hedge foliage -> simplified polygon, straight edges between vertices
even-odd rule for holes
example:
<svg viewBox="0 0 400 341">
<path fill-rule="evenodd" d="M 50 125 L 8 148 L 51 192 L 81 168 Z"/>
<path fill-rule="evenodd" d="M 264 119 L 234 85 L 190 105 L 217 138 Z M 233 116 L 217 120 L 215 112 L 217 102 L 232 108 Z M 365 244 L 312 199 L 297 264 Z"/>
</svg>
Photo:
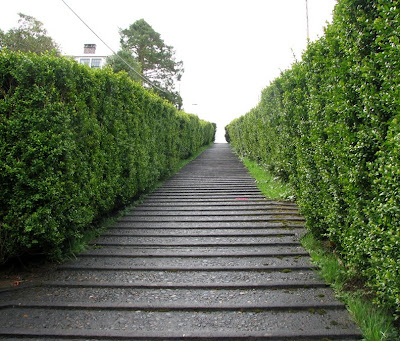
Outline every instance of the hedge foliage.
<svg viewBox="0 0 400 341">
<path fill-rule="evenodd" d="M 400 41 L 400 1 L 386 0 L 340 0 L 335 8 L 333 23 L 327 26 L 324 36 L 317 41 L 309 44 L 300 61 L 284 72 L 263 91 L 259 105 L 244 116 L 232 121 L 226 128 L 226 135 L 237 152 L 257 160 L 264 164 L 271 170 L 291 182 L 296 190 L 299 205 L 307 220 L 307 225 L 315 235 L 328 237 L 336 247 L 348 269 L 364 277 L 376 294 L 379 303 L 400 313 Z"/>
<path fill-rule="evenodd" d="M 3 50 L 0 54 L 0 263 L 11 257 L 35 250 L 56 256 L 71 239 L 79 238 L 89 225 L 114 208 L 127 203 L 150 187 L 159 179 L 169 175 L 179 161 L 192 155 L 202 146 L 210 143 L 214 140 L 215 126 L 192 115 L 181 112 L 148 90 L 131 81 L 126 74 L 114 74 L 110 69 L 92 70 L 69 59 L 49 55 L 40 57 L 34 54 L 12 53 Z"/>
</svg>

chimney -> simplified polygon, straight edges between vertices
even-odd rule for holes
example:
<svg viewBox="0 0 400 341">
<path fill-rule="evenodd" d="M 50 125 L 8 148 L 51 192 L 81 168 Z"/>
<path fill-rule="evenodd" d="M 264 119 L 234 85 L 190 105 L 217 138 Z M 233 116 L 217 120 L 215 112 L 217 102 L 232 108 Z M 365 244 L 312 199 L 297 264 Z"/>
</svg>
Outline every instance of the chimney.
<svg viewBox="0 0 400 341">
<path fill-rule="evenodd" d="M 95 54 L 96 50 L 96 44 L 84 44 L 84 54 Z"/>
</svg>

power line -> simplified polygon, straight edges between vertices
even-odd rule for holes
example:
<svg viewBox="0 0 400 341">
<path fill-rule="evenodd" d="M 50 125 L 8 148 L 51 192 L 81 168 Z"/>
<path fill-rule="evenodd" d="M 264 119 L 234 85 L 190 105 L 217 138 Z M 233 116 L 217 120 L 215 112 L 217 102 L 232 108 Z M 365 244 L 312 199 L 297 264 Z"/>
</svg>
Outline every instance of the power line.
<svg viewBox="0 0 400 341">
<path fill-rule="evenodd" d="M 63 0 L 61 0 L 65 5 L 82 23 L 100 40 L 113 54 L 113 55 L 118 57 L 124 63 L 136 74 L 148 84 L 154 88 L 162 92 L 166 93 L 166 91 L 160 88 L 154 84 L 148 79 L 140 73 L 138 72 L 127 62 L 119 55 L 101 38 L 74 10 Z"/>
</svg>

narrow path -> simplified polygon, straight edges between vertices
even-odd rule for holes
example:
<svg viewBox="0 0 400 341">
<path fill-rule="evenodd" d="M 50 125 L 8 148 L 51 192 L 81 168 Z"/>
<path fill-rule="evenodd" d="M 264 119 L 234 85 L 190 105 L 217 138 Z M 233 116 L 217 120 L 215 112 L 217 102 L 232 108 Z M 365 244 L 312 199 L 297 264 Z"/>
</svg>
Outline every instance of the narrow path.
<svg viewBox="0 0 400 341">
<path fill-rule="evenodd" d="M 229 145 L 216 144 L 184 168 L 154 193 L 142 204 L 124 217 L 95 242 L 91 250 L 79 256 L 76 261 L 61 266 L 55 274 L 40 286 L 16 290 L 0 292 L 0 339 L 15 340 L 22 338 L 26 340 L 180 340 L 356 340 L 362 338 L 341 302 L 336 300 L 331 289 L 318 277 L 307 253 L 301 246 L 299 239 L 303 232 L 303 220 L 294 204 L 265 200 L 247 171 L 230 149 Z"/>
</svg>

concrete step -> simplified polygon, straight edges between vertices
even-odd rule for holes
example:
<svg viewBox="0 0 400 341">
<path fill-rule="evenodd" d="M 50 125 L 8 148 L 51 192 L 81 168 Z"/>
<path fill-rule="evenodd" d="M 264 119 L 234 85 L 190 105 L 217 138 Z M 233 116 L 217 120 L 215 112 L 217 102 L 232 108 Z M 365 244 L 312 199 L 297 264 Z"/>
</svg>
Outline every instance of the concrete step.
<svg viewBox="0 0 400 341">
<path fill-rule="evenodd" d="M 216 257 L 188 257 L 184 258 L 180 257 L 138 257 L 134 258 L 128 257 L 113 257 L 85 256 L 78 256 L 77 261 L 72 261 L 65 264 L 60 267 L 62 269 L 95 269 L 99 270 L 103 269 L 148 270 L 156 269 L 173 270 L 188 270 L 192 269 L 205 270 L 212 270 L 214 271 L 219 269 L 232 270 L 244 269 L 249 270 L 257 269 L 264 270 L 273 270 L 277 271 L 307 269 L 317 268 L 311 262 L 309 257 L 305 256 L 285 257 Z"/>
<path fill-rule="evenodd" d="M 121 222 L 131 221 L 132 222 L 177 222 L 175 221 L 184 222 L 211 222 L 215 223 L 222 222 L 260 222 L 283 221 L 289 222 L 294 221 L 299 221 L 303 222 L 306 220 L 301 216 L 281 213 L 274 215 L 242 215 L 220 216 L 222 215 L 215 216 L 205 215 L 193 216 L 189 215 L 173 216 L 131 216 L 127 215 L 120 219 Z"/>
<path fill-rule="evenodd" d="M 260 193 L 258 188 L 254 186 L 250 187 L 231 188 L 210 188 L 208 189 L 192 187 L 189 185 L 184 188 L 176 188 L 160 189 L 154 192 L 152 196 L 166 195 L 171 196 L 179 195 L 177 196 L 188 195 L 229 195 L 233 194 L 242 193 L 258 195 Z"/>
<path fill-rule="evenodd" d="M 214 205 L 205 206 L 193 205 L 185 205 L 187 206 L 168 204 L 170 205 L 159 206 L 161 205 L 153 206 L 147 206 L 141 205 L 133 210 L 130 214 L 134 213 L 143 212 L 150 212 L 154 213 L 159 212 L 172 212 L 176 211 L 183 212 L 207 212 L 205 213 L 219 212 L 223 213 L 227 211 L 255 211 L 262 212 L 266 214 L 277 211 L 280 212 L 284 211 L 286 212 L 297 213 L 298 211 L 297 207 L 291 206 L 281 206 L 273 205 L 275 206 L 259 205 L 226 205 L 217 207 Z"/>
<path fill-rule="evenodd" d="M 185 210 L 168 210 L 170 209 L 162 210 L 144 210 L 138 209 L 130 212 L 126 214 L 127 217 L 134 216 L 192 216 L 190 217 L 199 216 L 215 217 L 236 216 L 267 216 L 265 217 L 280 215 L 288 215 L 299 216 L 296 211 L 283 209 L 273 210 L 249 210 L 251 209 L 243 210 L 203 210 L 199 209 Z"/>
<path fill-rule="evenodd" d="M 215 310 L 220 309 L 256 309 L 272 310 L 277 309 L 307 309 L 319 307 L 319 309 L 325 308 L 344 307 L 334 296 L 332 290 L 326 287 L 308 288 L 274 289 L 269 288 L 247 289 L 243 288 L 233 289 L 218 289 L 212 290 L 199 288 L 183 289 L 174 289 L 116 288 L 108 288 L 41 286 L 28 291 L 20 290 L 8 295 L 2 295 L 1 308 L 16 306 L 26 307 L 31 306 L 43 306 L 52 304 L 56 307 L 71 305 L 77 307 L 78 303 L 82 305 L 103 304 L 115 309 L 115 305 L 122 305 L 127 309 L 134 307 L 142 309 L 157 308 L 165 308 L 172 309 L 176 306 L 189 308 L 199 306 L 204 308 L 209 307 Z"/>
<path fill-rule="evenodd" d="M 212 285 L 217 283 L 222 286 L 236 284 L 241 285 L 246 283 L 262 285 L 275 282 L 283 282 L 287 285 L 295 284 L 299 282 L 307 286 L 324 284 L 316 272 L 312 270 L 292 270 L 288 271 L 284 270 L 277 271 L 269 270 L 222 270 L 223 269 L 214 270 L 210 269 L 206 270 L 194 269 L 165 271 L 167 270 L 152 270 L 148 271 L 140 270 L 120 270 L 116 269 L 112 271 L 105 269 L 98 270 L 86 269 L 80 269 L 76 270 L 66 269 L 57 272 L 57 277 L 65 283 L 70 284 L 76 282 L 82 282 L 121 283 L 137 285 L 147 285 L 149 284 L 157 286 L 166 285 L 170 286 L 193 285 Z"/>
<path fill-rule="evenodd" d="M 186 196 L 181 197 L 175 196 L 167 196 L 164 198 L 150 195 L 150 196 L 146 198 L 145 204 L 160 203 L 176 203 L 203 204 L 201 203 L 226 204 L 257 203 L 267 203 L 266 199 L 262 195 L 242 196 L 236 196 L 232 195 L 226 196 L 221 195 L 209 196 Z"/>
<path fill-rule="evenodd" d="M 239 256 L 244 256 L 248 257 L 255 256 L 268 256 L 279 257 L 305 255 L 309 255 L 302 246 L 285 246 L 267 245 L 261 246 L 257 245 L 253 246 L 206 246 L 174 247 L 130 246 L 100 246 L 96 245 L 86 252 L 86 254 L 104 256 L 126 256 L 135 257 L 142 256 L 155 257 L 159 256 L 166 257 L 193 257 L 197 256 L 202 257 L 216 257 Z"/>
<path fill-rule="evenodd" d="M 115 236 L 109 236 L 105 235 L 91 242 L 96 245 L 131 246 L 142 246 L 146 245 L 155 247 L 156 246 L 178 246 L 176 247 L 185 246 L 238 246 L 257 245 L 261 246 L 265 245 L 292 246 L 300 245 L 299 238 L 293 235 L 287 236 L 274 236 L 254 237 L 250 236 L 242 237 L 216 237 L 212 236 L 176 237 L 137 237 Z"/>
<path fill-rule="evenodd" d="M 155 200 L 158 199 L 166 199 L 171 200 L 169 199 L 175 200 L 173 199 L 197 200 L 218 199 L 222 200 L 226 199 L 233 200 L 256 200 L 263 199 L 263 195 L 254 193 L 249 193 L 245 191 L 237 191 L 230 193 L 207 193 L 201 194 L 185 193 L 181 194 L 177 193 L 170 194 L 166 193 L 154 194 L 151 195 L 151 199 Z"/>
<path fill-rule="evenodd" d="M 137 237 L 141 236 L 156 237 L 164 236 L 165 237 L 195 237 L 204 236 L 225 237 L 267 237 L 296 236 L 299 231 L 294 231 L 294 229 L 275 228 L 270 230 L 264 229 L 249 229 L 245 230 L 236 228 L 228 229 L 200 228 L 183 229 L 181 228 L 158 228 L 160 229 L 152 228 L 136 228 L 132 227 L 130 228 L 110 228 L 101 236 L 114 236 Z"/>
<path fill-rule="evenodd" d="M 244 232 L 253 229 L 257 229 L 264 228 L 266 231 L 278 228 L 283 229 L 291 230 L 304 227 L 304 220 L 290 221 L 283 220 L 267 221 L 217 221 L 195 222 L 190 222 L 172 221 L 168 222 L 156 221 L 132 221 L 120 219 L 114 226 L 115 228 L 124 229 L 138 228 L 151 229 L 211 229 L 215 230 L 222 229 L 243 229 Z"/>
<path fill-rule="evenodd" d="M 104 309 L 75 309 L 71 310 L 61 309 L 31 308 L 10 308 L 0 319 L 2 326 L 1 335 L 14 336 L 24 335 L 33 337 L 39 336 L 71 338 L 75 337 L 80 338 L 84 337 L 94 339 L 114 338 L 119 340 L 124 339 L 142 339 L 149 340 L 153 338 L 181 339 L 189 337 L 196 339 L 201 338 L 216 339 L 220 338 L 233 340 L 239 338 L 283 339 L 294 338 L 295 340 L 315 338 L 355 338 L 359 335 L 354 332 L 354 324 L 344 317 L 340 309 L 326 310 L 319 312 L 300 311 L 296 312 L 276 311 L 209 311 L 205 312 L 189 311 L 123 311 Z"/>
<path fill-rule="evenodd" d="M 292 209 L 296 211 L 299 209 L 295 204 L 288 202 L 275 202 L 264 200 L 250 201 L 246 200 L 222 201 L 212 201 L 208 200 L 198 201 L 188 201 L 184 200 L 180 202 L 155 202 L 149 198 L 137 207 L 137 209 L 148 208 L 152 209 L 157 208 L 164 209 L 164 207 L 169 208 L 175 207 L 180 208 L 190 207 L 190 209 L 194 207 L 198 208 L 209 207 L 212 209 L 227 209 L 232 208 L 245 209 L 246 207 L 269 208 L 283 208 Z"/>
</svg>

